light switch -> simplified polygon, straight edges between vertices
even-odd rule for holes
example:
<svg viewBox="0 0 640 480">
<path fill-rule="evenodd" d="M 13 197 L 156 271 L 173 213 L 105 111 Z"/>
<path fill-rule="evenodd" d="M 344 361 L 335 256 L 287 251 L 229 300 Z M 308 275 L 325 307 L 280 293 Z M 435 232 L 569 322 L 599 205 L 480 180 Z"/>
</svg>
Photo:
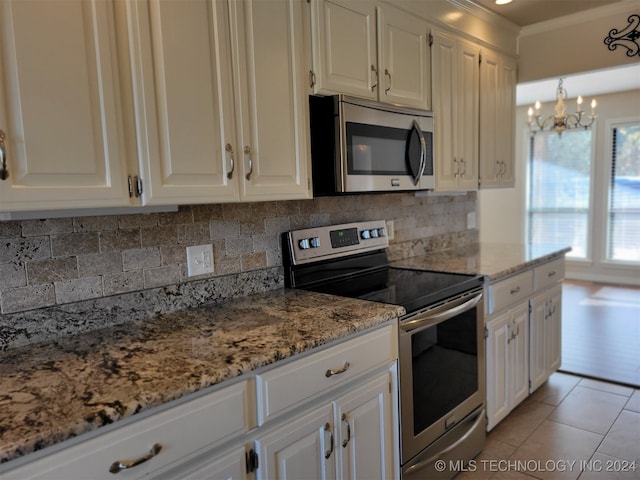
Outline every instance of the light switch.
<svg viewBox="0 0 640 480">
<path fill-rule="evenodd" d="M 213 273 L 214 268 L 212 244 L 208 244 L 206 245 L 192 246 L 186 248 L 187 258 L 187 276 L 194 276 Z"/>
</svg>

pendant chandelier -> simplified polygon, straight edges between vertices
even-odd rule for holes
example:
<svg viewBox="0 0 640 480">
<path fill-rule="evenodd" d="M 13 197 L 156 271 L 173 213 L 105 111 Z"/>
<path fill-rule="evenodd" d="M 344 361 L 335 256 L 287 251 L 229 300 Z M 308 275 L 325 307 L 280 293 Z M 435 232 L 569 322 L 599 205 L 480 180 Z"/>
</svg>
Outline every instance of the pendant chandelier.
<svg viewBox="0 0 640 480">
<path fill-rule="evenodd" d="M 528 125 L 532 134 L 542 131 L 554 131 L 560 135 L 566 130 L 580 128 L 586 129 L 590 128 L 596 117 L 595 109 L 597 104 L 595 98 L 591 102 L 591 110 L 590 115 L 585 116 L 582 107 L 583 99 L 579 95 L 577 99 L 577 108 L 575 113 L 571 114 L 565 114 L 565 100 L 568 97 L 567 92 L 563 85 L 563 80 L 561 77 L 556 93 L 556 98 L 557 102 L 555 107 L 556 115 L 549 115 L 544 119 L 540 113 L 541 105 L 539 101 L 536 101 L 535 106 L 528 109 Z"/>
</svg>

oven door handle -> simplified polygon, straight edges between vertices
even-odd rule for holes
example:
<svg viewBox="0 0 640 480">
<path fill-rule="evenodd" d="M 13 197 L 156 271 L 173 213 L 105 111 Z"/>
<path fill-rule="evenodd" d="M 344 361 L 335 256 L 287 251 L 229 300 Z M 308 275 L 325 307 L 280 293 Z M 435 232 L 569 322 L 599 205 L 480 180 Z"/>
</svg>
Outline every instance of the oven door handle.
<svg viewBox="0 0 640 480">
<path fill-rule="evenodd" d="M 423 327 L 437 324 L 454 317 L 464 312 L 473 308 L 479 303 L 482 298 L 483 294 L 480 293 L 467 301 L 463 298 L 459 299 L 446 304 L 439 307 L 437 312 L 431 313 L 427 313 L 423 315 L 419 315 L 415 318 L 407 321 L 401 322 L 399 326 L 403 331 L 408 332 Z"/>
</svg>

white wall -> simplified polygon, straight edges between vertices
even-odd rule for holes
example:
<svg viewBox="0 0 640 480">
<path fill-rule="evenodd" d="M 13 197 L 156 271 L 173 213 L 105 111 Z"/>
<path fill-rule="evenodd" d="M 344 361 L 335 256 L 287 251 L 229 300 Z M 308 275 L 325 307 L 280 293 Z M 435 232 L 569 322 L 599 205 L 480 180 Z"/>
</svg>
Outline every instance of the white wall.
<svg viewBox="0 0 640 480">
<path fill-rule="evenodd" d="M 525 242 L 526 182 L 526 171 L 528 152 L 528 136 L 526 126 L 528 106 L 521 106 L 516 109 L 516 187 L 509 189 L 481 190 L 478 195 L 478 210 L 481 242 Z M 631 91 L 598 96 L 598 115 L 595 127 L 595 139 L 593 168 L 595 195 L 603 199 L 601 191 L 607 188 L 608 174 L 610 166 L 610 146 L 607 140 L 607 122 L 616 120 L 636 118 L 640 121 L 640 89 Z M 587 262 L 567 261 L 567 277 L 613 283 L 640 284 L 640 274 L 637 266 L 609 265 L 603 262 L 604 247 L 595 234 L 606 230 L 606 205 L 593 205 L 592 212 L 591 235 L 594 240 L 591 258 Z M 554 102 L 542 104 L 542 115 L 552 114 Z M 576 105 L 571 98 L 567 105 Z"/>
<path fill-rule="evenodd" d="M 518 46 L 520 59 L 518 70 L 518 82 L 522 83 L 546 78 L 563 76 L 595 70 L 607 69 L 611 67 L 638 63 L 640 59 L 639 55 L 626 56 L 627 49 L 619 46 L 612 51 L 603 41 L 612 29 L 621 30 L 628 26 L 629 15 L 640 13 L 638 0 L 626 0 L 588 11 L 524 27 L 520 33 Z"/>
</svg>

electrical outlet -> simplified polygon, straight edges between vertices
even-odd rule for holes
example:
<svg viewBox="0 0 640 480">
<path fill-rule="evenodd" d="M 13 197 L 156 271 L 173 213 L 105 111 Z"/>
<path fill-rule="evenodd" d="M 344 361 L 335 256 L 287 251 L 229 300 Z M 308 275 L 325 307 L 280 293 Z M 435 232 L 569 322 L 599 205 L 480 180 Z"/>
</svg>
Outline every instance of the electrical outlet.
<svg viewBox="0 0 640 480">
<path fill-rule="evenodd" d="M 386 223 L 387 237 L 389 241 L 393 240 L 395 235 L 394 228 L 394 221 L 392 220 L 387 220 Z"/>
<path fill-rule="evenodd" d="M 187 261 L 187 276 L 194 276 L 213 273 L 214 269 L 213 254 L 212 245 L 210 244 L 204 245 L 186 247 Z"/>
<path fill-rule="evenodd" d="M 474 212 L 471 212 L 467 213 L 467 227 L 468 229 L 472 229 L 476 228 L 476 213 Z"/>
</svg>

